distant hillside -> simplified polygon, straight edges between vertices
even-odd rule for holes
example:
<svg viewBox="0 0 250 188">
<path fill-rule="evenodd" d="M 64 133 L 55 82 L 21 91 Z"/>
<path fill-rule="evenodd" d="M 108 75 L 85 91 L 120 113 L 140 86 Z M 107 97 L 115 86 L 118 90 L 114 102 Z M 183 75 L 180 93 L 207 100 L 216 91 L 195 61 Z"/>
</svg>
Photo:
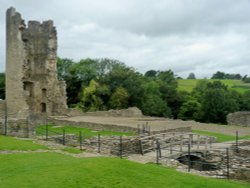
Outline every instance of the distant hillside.
<svg viewBox="0 0 250 188">
<path fill-rule="evenodd" d="M 218 80 L 220 81 L 226 85 L 231 89 L 241 93 L 243 93 L 249 90 L 250 90 L 250 83 L 245 83 L 240 80 Z M 200 79 L 179 79 L 178 82 L 178 90 L 180 91 L 184 91 L 191 92 L 192 90 L 196 85 L 199 80 L 202 80 Z M 212 82 L 213 81 L 217 81 L 213 79 L 207 79 Z"/>
</svg>

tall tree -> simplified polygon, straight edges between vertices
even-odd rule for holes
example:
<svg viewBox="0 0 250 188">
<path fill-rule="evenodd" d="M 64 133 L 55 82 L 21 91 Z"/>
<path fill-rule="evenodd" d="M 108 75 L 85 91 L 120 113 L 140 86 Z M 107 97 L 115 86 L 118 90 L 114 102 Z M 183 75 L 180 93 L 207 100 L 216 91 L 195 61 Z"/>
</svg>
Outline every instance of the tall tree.
<svg viewBox="0 0 250 188">
<path fill-rule="evenodd" d="M 190 73 L 187 78 L 188 79 L 196 79 L 195 74 L 194 73 Z"/>
<path fill-rule="evenodd" d="M 128 103 L 129 95 L 127 91 L 127 90 L 122 87 L 118 87 L 111 96 L 110 101 L 110 107 L 113 109 L 123 109 L 128 107 Z"/>
<path fill-rule="evenodd" d="M 57 61 L 57 68 L 58 78 L 59 80 L 63 80 L 67 81 L 67 79 L 70 75 L 69 71 L 71 66 L 75 63 L 73 60 L 65 58 L 61 59 L 63 58 L 58 58 Z"/>
<path fill-rule="evenodd" d="M 230 112 L 234 112 L 238 110 L 239 110 L 239 106 L 235 99 L 232 98 L 229 91 L 227 90 L 227 86 L 218 81 L 215 81 L 215 82 L 207 84 L 207 89 L 204 95 L 204 97 L 201 104 L 203 106 L 201 107 L 203 114 L 203 121 L 208 122 L 217 123 L 221 123 L 226 124 L 226 117 Z"/>
<path fill-rule="evenodd" d="M 181 105 L 181 103 L 179 100 L 177 89 L 178 83 L 173 72 L 170 70 L 166 70 L 168 71 L 160 71 L 158 77 L 158 83 L 160 86 L 160 91 L 162 94 L 164 100 L 167 105 L 171 109 L 173 118 L 175 119 L 178 117 L 179 109 Z"/>
<path fill-rule="evenodd" d="M 191 96 L 190 95 L 182 105 L 179 112 L 178 117 L 179 118 L 183 120 L 197 120 L 201 119 L 199 117 L 201 108 L 201 104 L 199 103 L 197 99 Z"/>
<path fill-rule="evenodd" d="M 166 117 L 170 117 L 171 113 L 171 109 L 167 106 L 167 103 L 163 100 L 162 95 L 160 92 L 160 87 L 158 83 L 152 80 L 149 80 L 142 85 L 143 89 L 143 92 L 141 96 L 142 100 L 141 109 L 142 111 L 145 115 Z"/>
<path fill-rule="evenodd" d="M 146 77 L 156 78 L 159 72 L 160 71 L 151 70 L 147 71 L 144 75 Z"/>
<path fill-rule="evenodd" d="M 212 79 L 225 79 L 225 75 L 227 75 L 223 72 L 217 71 L 216 74 L 215 72 L 211 78 Z"/>
<path fill-rule="evenodd" d="M 79 105 L 82 110 L 85 111 L 94 111 L 101 110 L 103 103 L 102 99 L 98 96 L 98 92 L 99 82 L 98 84 L 95 80 L 91 80 L 88 86 L 83 89 L 83 93 L 82 97 L 81 102 Z"/>
</svg>

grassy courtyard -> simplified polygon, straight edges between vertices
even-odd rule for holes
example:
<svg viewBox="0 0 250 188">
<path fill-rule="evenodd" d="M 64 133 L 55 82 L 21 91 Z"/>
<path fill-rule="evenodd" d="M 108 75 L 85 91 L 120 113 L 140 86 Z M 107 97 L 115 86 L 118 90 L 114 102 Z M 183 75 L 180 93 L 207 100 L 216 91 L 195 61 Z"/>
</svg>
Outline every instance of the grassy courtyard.
<svg viewBox="0 0 250 188">
<path fill-rule="evenodd" d="M 83 139 L 84 138 L 88 138 L 96 136 L 99 134 L 103 136 L 109 136 L 113 135 L 118 136 L 132 136 L 135 134 L 131 133 L 122 132 L 106 131 L 95 131 L 87 128 L 83 128 L 72 126 L 56 126 L 49 124 L 48 126 L 47 124 L 48 132 L 48 136 L 57 135 L 63 134 L 63 130 L 65 130 L 65 133 L 79 135 L 80 132 L 82 132 Z M 46 135 L 46 125 L 41 125 L 36 128 L 36 133 L 38 136 L 42 136 Z"/>
</svg>

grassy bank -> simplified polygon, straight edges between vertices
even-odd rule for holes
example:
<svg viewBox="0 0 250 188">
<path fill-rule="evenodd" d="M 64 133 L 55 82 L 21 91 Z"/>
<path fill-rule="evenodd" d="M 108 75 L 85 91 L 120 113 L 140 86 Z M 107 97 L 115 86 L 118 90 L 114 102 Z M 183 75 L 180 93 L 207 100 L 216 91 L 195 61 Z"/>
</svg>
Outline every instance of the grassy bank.
<svg viewBox="0 0 250 188">
<path fill-rule="evenodd" d="M 192 130 L 193 133 L 196 133 L 201 135 L 212 136 L 216 137 L 217 142 L 221 142 L 232 141 L 236 140 L 236 136 L 229 135 L 218 133 L 206 131 L 196 130 Z M 246 135 L 248 136 L 240 136 L 239 139 L 250 139 L 250 135 Z"/>
<path fill-rule="evenodd" d="M 19 187 L 34 187 L 38 188 L 43 187 L 85 187 L 116 188 L 114 187 L 139 188 L 143 187 L 146 188 L 162 188 L 166 187 L 177 188 L 183 187 L 188 188 L 202 187 L 207 188 L 220 188 L 224 187 L 231 188 L 246 188 L 250 186 L 250 184 L 232 181 L 207 178 L 178 172 L 176 170 L 150 164 L 143 165 L 125 160 L 114 158 L 75 158 L 61 154 L 49 153 L 35 153 L 31 154 L 18 154 L 0 155 L 0 159 L 1 163 L 0 168 L 0 180 L 2 188 Z"/>
<path fill-rule="evenodd" d="M 13 137 L 4 136 L 0 135 L 0 150 L 35 150 L 44 149 L 48 149 L 47 147 L 33 143 L 33 141 L 31 140 L 23 140 L 17 139 Z"/>
</svg>

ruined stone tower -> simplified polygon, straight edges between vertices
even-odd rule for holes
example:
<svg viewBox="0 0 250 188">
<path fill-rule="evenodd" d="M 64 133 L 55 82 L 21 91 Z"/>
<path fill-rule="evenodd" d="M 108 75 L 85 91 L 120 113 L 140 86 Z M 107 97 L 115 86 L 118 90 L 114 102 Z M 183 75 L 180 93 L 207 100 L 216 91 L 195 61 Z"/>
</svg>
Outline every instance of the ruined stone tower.
<svg viewBox="0 0 250 188">
<path fill-rule="evenodd" d="M 57 77 L 57 69 L 56 65 L 57 59 L 57 33 L 52 21 L 46 21 L 41 23 L 37 21 L 28 21 L 27 27 L 19 12 L 18 14 L 14 8 L 8 8 L 6 15 L 6 38 L 7 36 L 6 45 L 6 100 L 0 104 L 5 106 L 5 117 L 8 124 L 12 124 L 9 122 L 28 119 L 32 115 L 40 114 L 53 115 L 59 115 L 65 113 L 67 108 L 65 82 L 63 81 L 59 81 Z"/>
<path fill-rule="evenodd" d="M 49 115 L 61 114 L 67 107 L 66 102 L 65 83 L 62 81 L 58 81 L 56 64 L 57 58 L 57 36 L 55 28 L 52 21 L 46 21 L 42 23 L 35 21 L 29 21 L 27 27 L 25 24 L 20 15 L 14 8 L 7 9 L 7 34 L 6 32 L 7 39 L 6 70 L 6 101 L 8 117 L 18 117 L 22 118 L 25 117 L 31 113 L 46 113 Z"/>
</svg>

